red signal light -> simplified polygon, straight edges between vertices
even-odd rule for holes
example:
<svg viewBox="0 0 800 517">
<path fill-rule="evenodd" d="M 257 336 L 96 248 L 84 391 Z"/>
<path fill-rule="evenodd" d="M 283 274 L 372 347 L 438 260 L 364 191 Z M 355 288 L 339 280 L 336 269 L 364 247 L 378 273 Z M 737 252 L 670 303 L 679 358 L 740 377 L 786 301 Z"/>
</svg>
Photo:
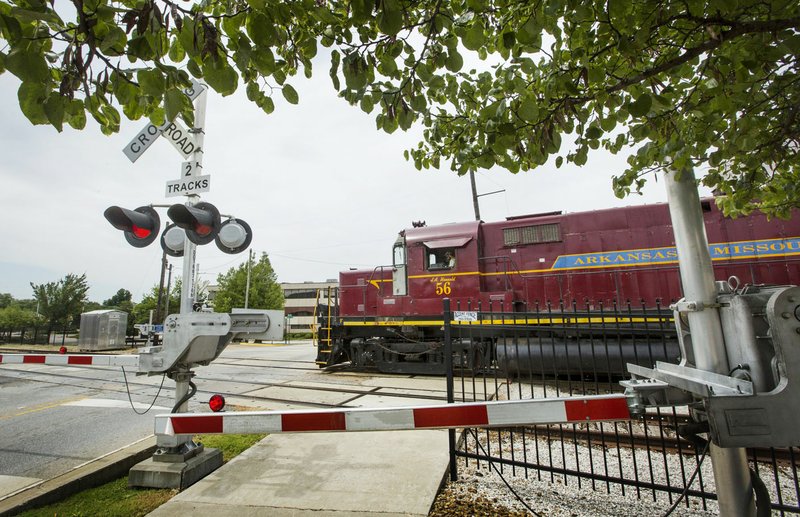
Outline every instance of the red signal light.
<svg viewBox="0 0 800 517">
<path fill-rule="evenodd" d="M 219 394 L 216 394 L 209 398 L 209 408 L 214 412 L 218 412 L 225 408 L 225 400 L 223 396 Z"/>
<path fill-rule="evenodd" d="M 206 236 L 210 234 L 213 230 L 213 227 L 205 225 L 199 224 L 195 226 L 195 233 L 196 233 L 201 236 Z"/>
<path fill-rule="evenodd" d="M 67 350 L 68 349 L 64 346 L 61 346 L 59 349 L 59 353 L 62 354 L 66 354 Z"/>
<path fill-rule="evenodd" d="M 132 233 L 138 238 L 142 239 L 148 237 L 152 232 L 151 230 L 133 225 L 132 228 Z"/>
</svg>

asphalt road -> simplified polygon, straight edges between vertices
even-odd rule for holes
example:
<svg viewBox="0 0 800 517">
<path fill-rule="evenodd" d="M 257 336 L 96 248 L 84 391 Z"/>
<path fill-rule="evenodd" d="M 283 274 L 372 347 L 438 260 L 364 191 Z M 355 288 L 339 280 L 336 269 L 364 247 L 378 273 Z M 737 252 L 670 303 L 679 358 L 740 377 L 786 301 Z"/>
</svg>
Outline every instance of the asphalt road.
<svg viewBox="0 0 800 517">
<path fill-rule="evenodd" d="M 33 364 L 18 365 L 0 364 L 0 498 L 21 488 L 56 476 L 87 462 L 150 436 L 153 431 L 153 415 L 169 412 L 174 402 L 174 383 L 167 378 L 159 394 L 161 377 L 136 376 L 133 372 L 127 372 L 127 385 L 120 368 L 90 367 L 62 367 Z M 286 345 L 230 345 L 211 366 L 195 368 L 198 392 L 190 402 L 189 412 L 207 411 L 207 401 L 213 393 L 222 393 L 232 408 L 275 409 L 373 405 L 403 405 L 411 397 L 444 400 L 445 394 L 443 379 L 430 379 L 423 388 L 406 389 L 403 377 L 348 373 L 333 374 L 320 371 L 314 363 L 316 349 L 308 341 Z M 132 410 L 129 394 L 137 411 L 142 414 L 152 403 L 156 406 L 142 416 Z"/>
</svg>

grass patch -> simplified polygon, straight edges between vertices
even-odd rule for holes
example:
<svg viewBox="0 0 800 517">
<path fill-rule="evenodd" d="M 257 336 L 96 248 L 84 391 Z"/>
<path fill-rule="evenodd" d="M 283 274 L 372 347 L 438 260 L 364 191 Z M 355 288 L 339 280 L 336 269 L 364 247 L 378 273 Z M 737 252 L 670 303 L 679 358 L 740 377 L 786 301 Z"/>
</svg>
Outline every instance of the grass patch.
<svg viewBox="0 0 800 517">
<path fill-rule="evenodd" d="M 128 475 L 124 477 L 100 486 L 77 493 L 60 502 L 40 508 L 24 512 L 19 515 L 30 517 L 85 517 L 101 515 L 105 517 L 141 517 L 151 512 L 177 494 L 178 490 L 170 489 L 128 488 Z M 222 450 L 224 463 L 228 461 L 265 437 L 265 434 L 259 435 L 205 435 L 195 437 L 195 441 L 202 443 L 205 447 L 216 448 Z"/>
<path fill-rule="evenodd" d="M 195 437 L 195 441 L 201 443 L 206 447 L 220 449 L 223 454 L 223 461 L 226 462 L 250 447 L 265 437 L 265 434 L 254 435 L 249 434 L 245 435 L 204 435 Z"/>
<path fill-rule="evenodd" d="M 86 490 L 57 503 L 19 514 L 28 517 L 46 517 L 61 516 L 84 517 L 102 515 L 108 517 L 141 517 L 154 510 L 177 494 L 178 490 L 168 489 L 132 489 L 127 487 L 128 477 L 126 476 L 101 486 Z"/>
</svg>

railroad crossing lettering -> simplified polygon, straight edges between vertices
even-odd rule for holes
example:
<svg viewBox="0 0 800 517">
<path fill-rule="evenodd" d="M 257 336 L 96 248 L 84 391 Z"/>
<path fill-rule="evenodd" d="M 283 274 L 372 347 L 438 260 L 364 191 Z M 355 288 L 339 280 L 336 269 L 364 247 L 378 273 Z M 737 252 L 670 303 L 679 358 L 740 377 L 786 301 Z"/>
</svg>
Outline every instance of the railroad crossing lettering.
<svg viewBox="0 0 800 517">
<path fill-rule="evenodd" d="M 123 153 L 128 157 L 131 162 L 135 162 L 152 144 L 160 135 L 163 126 L 155 126 L 154 124 L 150 123 L 141 130 L 129 143 L 123 150 Z"/>
<path fill-rule="evenodd" d="M 182 137 L 178 138 L 178 142 L 183 142 L 183 135 L 191 139 L 191 134 L 186 129 L 174 122 L 166 122 L 160 126 L 156 126 L 151 123 L 144 127 L 128 144 L 123 150 L 123 152 L 133 164 L 152 144 L 157 138 L 173 124 L 177 126 L 171 129 L 172 133 L 181 128 Z M 193 102 L 207 87 L 192 79 L 192 85 L 183 91 Z M 187 155 L 184 150 L 189 142 L 187 139 L 179 148 L 177 142 L 169 139 L 187 159 L 192 152 L 200 149 L 195 149 L 196 145 L 192 138 L 191 142 L 192 146 Z"/>
<path fill-rule="evenodd" d="M 184 195 L 191 195 L 210 191 L 210 175 L 204 175 L 187 178 L 183 178 L 178 180 L 167 181 L 166 188 L 165 197 L 172 197 Z"/>
<path fill-rule="evenodd" d="M 193 136 L 185 127 L 176 120 L 168 123 L 162 131 L 162 135 L 186 158 L 189 158 L 194 152 L 199 151 Z"/>
</svg>

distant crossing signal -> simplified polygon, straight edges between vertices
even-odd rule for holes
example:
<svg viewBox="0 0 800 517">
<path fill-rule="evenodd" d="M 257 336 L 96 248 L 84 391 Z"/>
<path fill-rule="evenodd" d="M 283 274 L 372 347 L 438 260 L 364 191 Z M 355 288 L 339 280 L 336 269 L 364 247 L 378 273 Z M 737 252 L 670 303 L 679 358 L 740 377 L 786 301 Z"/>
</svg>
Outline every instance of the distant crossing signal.
<svg viewBox="0 0 800 517">
<path fill-rule="evenodd" d="M 122 208 L 118 206 L 111 206 L 105 210 L 104 215 L 113 227 L 124 232 L 125 237 L 129 244 L 135 247 L 145 247 L 152 243 L 158 237 L 160 226 L 160 219 L 157 212 L 151 207 L 147 206 L 139 207 L 133 210 Z"/>
<path fill-rule="evenodd" d="M 195 244 L 201 245 L 206 244 L 214 240 L 219 232 L 221 227 L 220 214 L 216 207 L 210 203 L 200 202 L 194 205 L 188 205 L 180 204 L 172 205 L 168 210 L 168 216 L 178 227 L 184 230 L 189 240 Z"/>
</svg>

